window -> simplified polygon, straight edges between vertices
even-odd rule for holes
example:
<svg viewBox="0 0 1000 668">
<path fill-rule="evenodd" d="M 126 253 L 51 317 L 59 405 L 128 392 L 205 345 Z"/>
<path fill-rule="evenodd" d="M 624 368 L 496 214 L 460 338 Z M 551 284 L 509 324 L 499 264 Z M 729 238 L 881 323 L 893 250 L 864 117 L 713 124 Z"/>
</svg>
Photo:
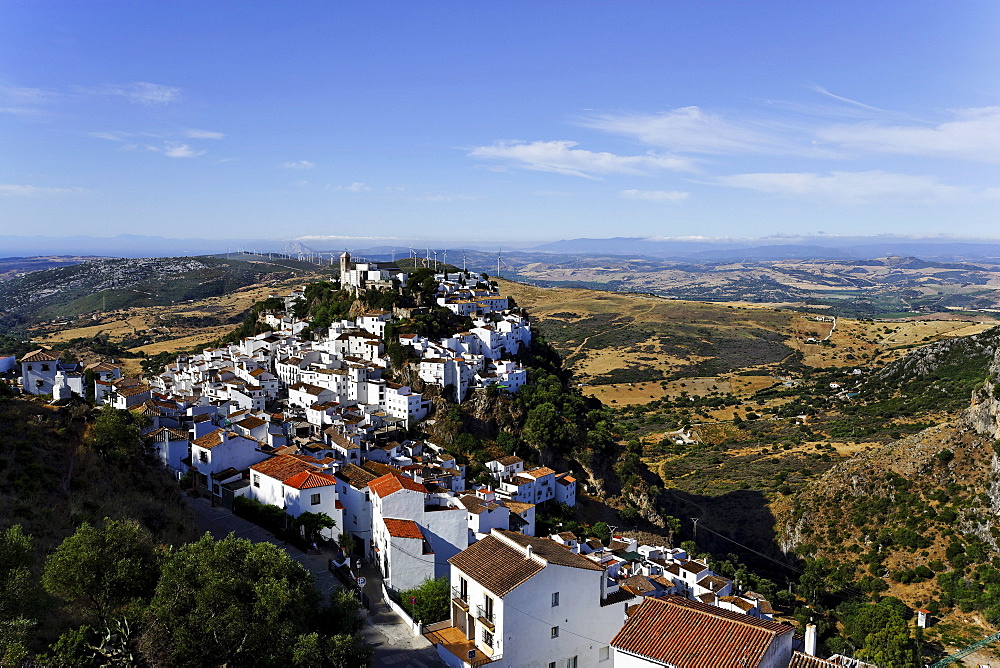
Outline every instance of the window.
<svg viewBox="0 0 1000 668">
<path fill-rule="evenodd" d="M 321 495 L 318 493 L 311 495 L 311 505 L 319 505 L 321 501 Z"/>
<path fill-rule="evenodd" d="M 577 658 L 578 657 L 574 656 L 567 659 L 566 665 L 566 668 L 577 668 Z"/>
<path fill-rule="evenodd" d="M 46 372 L 50 370 L 50 365 L 46 364 L 42 364 L 41 366 L 41 370 L 44 372 Z"/>
<path fill-rule="evenodd" d="M 27 371 L 31 371 L 33 370 L 33 366 L 30 364 L 28 364 L 26 368 L 27 368 Z"/>
<path fill-rule="evenodd" d="M 550 628 L 550 638 L 558 638 L 559 636 L 559 626 L 555 626 Z"/>
<path fill-rule="evenodd" d="M 483 628 L 482 641 L 486 646 L 493 648 L 493 634 Z"/>
<path fill-rule="evenodd" d="M 460 597 L 464 600 L 468 600 L 468 581 L 464 578 L 460 578 L 460 588 L 459 586 L 460 593 Z"/>
<path fill-rule="evenodd" d="M 253 486 L 259 488 L 260 486 L 260 482 L 258 473 L 254 473 L 253 476 Z"/>
<path fill-rule="evenodd" d="M 610 646 L 606 646 L 599 649 L 599 661 L 606 661 L 610 659 Z"/>
<path fill-rule="evenodd" d="M 550 662 L 549 661 L 548 668 L 556 668 L 556 662 L 554 661 Z"/>
<path fill-rule="evenodd" d="M 208 463 L 208 454 L 206 451 L 202 450 L 200 451 L 199 452 L 199 461 L 203 463 Z"/>
<path fill-rule="evenodd" d="M 555 607 L 559 606 L 559 592 L 554 592 L 551 596 L 551 607 Z"/>
</svg>

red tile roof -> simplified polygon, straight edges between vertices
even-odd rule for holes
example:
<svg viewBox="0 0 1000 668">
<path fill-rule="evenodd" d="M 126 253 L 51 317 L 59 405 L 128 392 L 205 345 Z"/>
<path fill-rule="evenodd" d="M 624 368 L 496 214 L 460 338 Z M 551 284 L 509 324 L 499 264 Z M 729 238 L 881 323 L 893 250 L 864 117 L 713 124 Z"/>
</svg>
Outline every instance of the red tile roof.
<svg viewBox="0 0 1000 668">
<path fill-rule="evenodd" d="M 449 560 L 451 564 L 495 595 L 502 597 L 530 578 L 543 570 L 544 566 L 538 560 L 527 558 L 524 551 L 510 545 L 491 534 L 473 544 Z"/>
<path fill-rule="evenodd" d="M 335 479 L 332 475 L 320 473 L 315 473 L 311 471 L 303 471 L 283 481 L 285 485 L 298 489 L 307 489 L 326 486 L 335 485 Z"/>
<path fill-rule="evenodd" d="M 59 359 L 59 356 L 54 354 L 49 350 L 43 348 L 32 351 L 24 355 L 20 361 L 23 363 L 26 362 L 34 362 L 55 361 Z"/>
<path fill-rule="evenodd" d="M 792 634 L 792 628 L 776 622 L 755 618 L 675 596 L 660 599 L 648 598 L 629 619 L 611 642 L 615 649 L 659 662 L 692 668 L 738 668 L 758 665 L 778 638 Z M 791 648 L 789 643 L 788 650 L 790 659 Z"/>
<path fill-rule="evenodd" d="M 418 525 L 412 520 L 388 518 L 384 518 L 384 522 L 387 530 L 392 537 L 405 538 L 424 539 L 423 535 Z"/>
<path fill-rule="evenodd" d="M 390 473 L 382 476 L 370 482 L 368 486 L 379 498 L 383 498 L 395 492 L 405 489 L 420 492 L 424 494 L 428 493 L 426 487 L 407 477 Z"/>
<path fill-rule="evenodd" d="M 283 482 L 291 478 L 304 472 L 318 472 L 317 468 L 290 455 L 279 455 L 253 465 L 249 469 Z"/>
</svg>

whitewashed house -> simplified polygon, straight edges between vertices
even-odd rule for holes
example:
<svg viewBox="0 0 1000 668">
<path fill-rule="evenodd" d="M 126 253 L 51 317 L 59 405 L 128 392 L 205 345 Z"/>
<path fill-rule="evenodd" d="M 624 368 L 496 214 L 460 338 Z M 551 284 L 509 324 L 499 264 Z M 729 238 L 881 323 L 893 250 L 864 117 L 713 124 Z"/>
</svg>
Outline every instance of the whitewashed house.
<svg viewBox="0 0 1000 668">
<path fill-rule="evenodd" d="M 379 477 L 354 464 L 347 464 L 340 467 L 334 475 L 337 480 L 337 489 L 338 497 L 343 506 L 343 518 L 342 531 L 351 534 L 363 548 L 363 553 L 366 559 L 372 559 L 375 545 L 372 532 L 372 503 L 369 483 Z"/>
<path fill-rule="evenodd" d="M 146 436 L 152 440 L 153 455 L 178 478 L 188 470 L 188 466 L 182 462 L 190 455 L 190 440 L 187 432 L 172 428 L 160 427 Z"/>
<path fill-rule="evenodd" d="M 343 525 L 342 507 L 337 498 L 335 477 L 297 456 L 283 454 L 273 457 L 250 466 L 250 476 L 249 497 L 266 504 L 276 506 L 292 517 L 297 517 L 305 512 L 325 513 L 336 522 L 336 528 L 322 530 L 323 538 L 334 539 Z"/>
<path fill-rule="evenodd" d="M 450 628 L 427 633 L 427 637 L 437 645 L 439 658 L 451 668 L 475 666 L 492 661 L 505 666 L 574 666 L 578 668 L 609 666 L 610 642 L 625 618 L 625 607 L 634 596 L 610 582 L 601 566 L 547 538 L 534 538 L 507 531 L 496 530 L 451 559 L 452 610 Z"/>
<path fill-rule="evenodd" d="M 389 473 L 369 482 L 372 504 L 372 528 L 377 560 L 387 586 L 399 590 L 403 590 L 420 585 L 426 579 L 447 576 L 449 558 L 468 546 L 468 529 L 464 509 L 455 498 L 442 494 L 431 494 L 427 488 L 408 477 L 395 473 Z M 411 521 L 420 529 L 421 549 L 414 549 L 416 538 L 411 526 L 386 520 Z"/>
<path fill-rule="evenodd" d="M 217 496 L 221 495 L 221 489 L 208 488 L 210 475 L 228 470 L 241 471 L 271 456 L 260 450 L 257 441 L 223 429 L 219 428 L 191 441 L 191 467 L 196 473 L 196 478 L 200 487 L 208 489 Z"/>
</svg>

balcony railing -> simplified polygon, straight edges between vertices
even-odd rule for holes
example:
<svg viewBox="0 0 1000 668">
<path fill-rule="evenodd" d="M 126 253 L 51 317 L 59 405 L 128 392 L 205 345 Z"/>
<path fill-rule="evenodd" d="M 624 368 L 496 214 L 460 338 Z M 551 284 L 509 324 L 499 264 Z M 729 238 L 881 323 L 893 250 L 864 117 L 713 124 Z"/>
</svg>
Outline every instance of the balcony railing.
<svg viewBox="0 0 1000 668">
<path fill-rule="evenodd" d="M 458 587 L 452 587 L 453 601 L 468 612 L 469 609 L 468 597 L 467 592 L 464 596 Z"/>
<path fill-rule="evenodd" d="M 481 605 L 477 605 L 477 618 L 491 629 L 495 628 L 495 615 L 493 609 L 488 609 Z"/>
</svg>

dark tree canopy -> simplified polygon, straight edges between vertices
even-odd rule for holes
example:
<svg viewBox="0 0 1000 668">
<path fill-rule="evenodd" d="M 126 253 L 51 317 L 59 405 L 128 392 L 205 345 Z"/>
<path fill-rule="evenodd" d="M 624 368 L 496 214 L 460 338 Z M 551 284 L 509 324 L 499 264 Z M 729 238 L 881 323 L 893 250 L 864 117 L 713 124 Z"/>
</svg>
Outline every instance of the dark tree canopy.
<svg viewBox="0 0 1000 668">
<path fill-rule="evenodd" d="M 148 531 L 135 520 L 114 520 L 106 518 L 103 527 L 97 528 L 87 523 L 82 524 L 73 535 L 65 539 L 46 562 L 42 582 L 48 592 L 86 611 L 102 622 L 128 604 L 146 600 L 151 597 L 156 586 L 161 559 L 160 554 Z"/>
<path fill-rule="evenodd" d="M 348 633 L 353 629 L 350 620 L 342 620 L 344 612 L 322 614 L 320 594 L 315 589 L 312 575 L 284 551 L 268 543 L 254 543 L 231 535 L 218 542 L 206 534 L 202 539 L 179 549 L 164 566 L 160 581 L 146 614 L 146 626 L 140 646 L 150 663 L 158 665 L 211 666 L 223 665 L 287 665 L 295 659 L 308 662 L 302 665 L 366 666 L 371 652 L 349 634 L 326 635 L 328 631 L 337 632 L 336 624 L 345 621 Z"/>
</svg>

